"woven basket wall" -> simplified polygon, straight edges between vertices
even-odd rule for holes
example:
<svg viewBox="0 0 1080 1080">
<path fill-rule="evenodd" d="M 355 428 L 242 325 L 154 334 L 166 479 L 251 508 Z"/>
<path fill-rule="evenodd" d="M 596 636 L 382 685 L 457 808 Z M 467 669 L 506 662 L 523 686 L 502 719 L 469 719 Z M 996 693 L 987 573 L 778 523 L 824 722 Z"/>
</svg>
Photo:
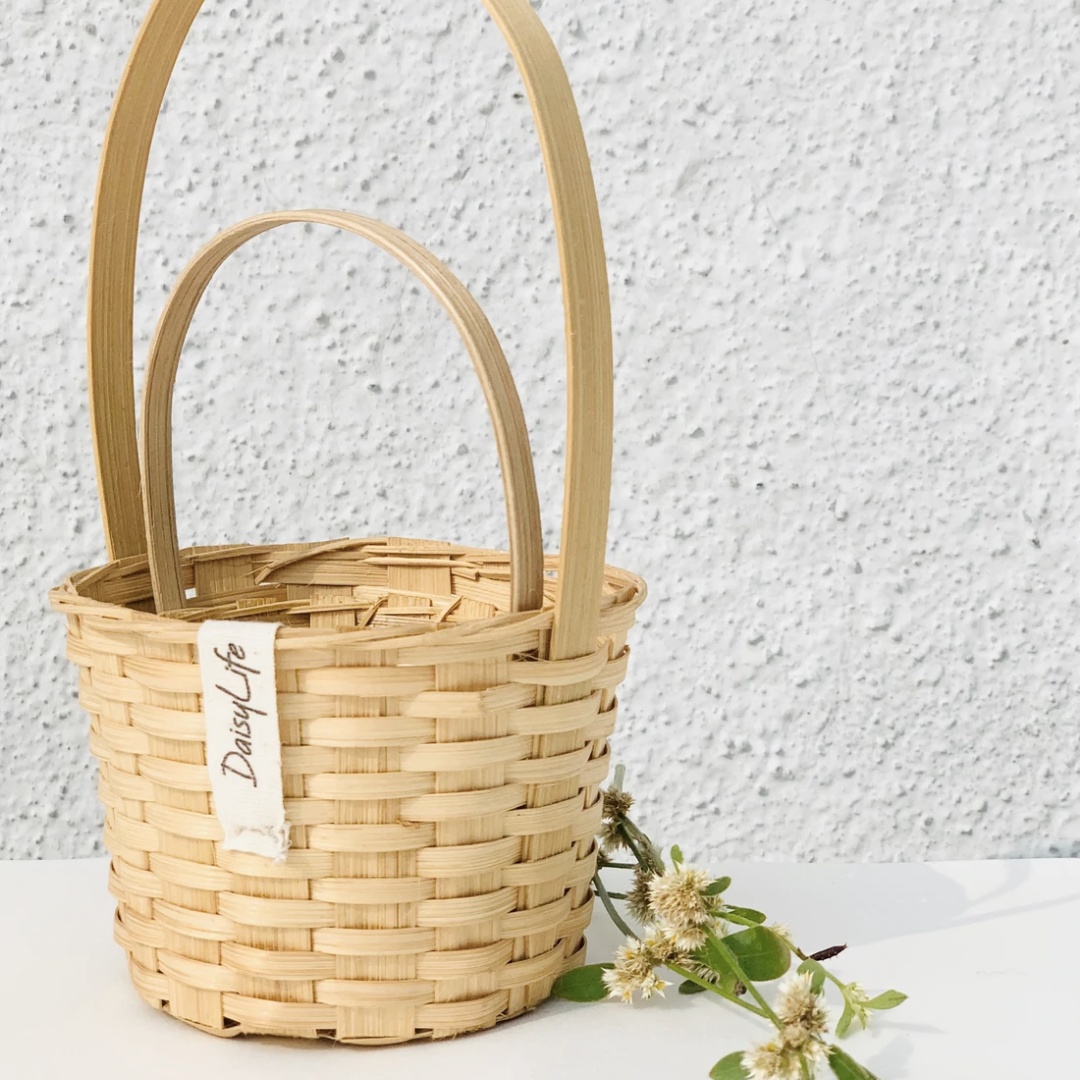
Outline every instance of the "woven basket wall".
<svg viewBox="0 0 1080 1080">
<path fill-rule="evenodd" d="M 91 718 L 91 748 L 100 761 L 106 844 L 113 856 L 110 887 L 119 902 L 115 930 L 139 993 L 156 1008 L 222 1035 L 258 1032 L 378 1043 L 487 1027 L 546 998 L 556 975 L 582 962 L 596 856 L 594 840 L 616 713 L 615 688 L 626 670 L 625 636 L 644 591 L 638 578 L 611 569 L 607 576 L 598 647 L 589 657 L 560 661 L 537 661 L 552 627 L 553 587 L 540 611 L 509 615 L 507 556 L 418 541 L 368 540 L 345 544 L 193 549 L 183 554 L 187 586 L 263 576 L 273 596 L 231 599 L 210 609 L 215 617 L 268 617 L 283 623 L 276 646 L 285 796 L 293 843 L 285 863 L 220 849 L 221 831 L 210 803 L 193 620 L 147 616 L 130 608 L 151 595 L 145 557 L 79 573 L 51 594 L 54 606 L 69 617 L 69 658 L 80 666 L 79 699 Z M 543 705 L 546 689 L 584 681 L 590 695 L 564 704 Z"/>
<path fill-rule="evenodd" d="M 612 340 L 604 248 L 588 156 L 566 71 L 528 0 L 482 0 L 517 62 L 533 110 L 550 186 L 566 317 L 568 424 L 560 554 L 546 558 L 525 415 L 496 335 L 469 291 L 434 254 L 389 225 L 343 211 L 302 210 L 261 214 L 222 230 L 176 276 L 150 347 L 138 430 L 134 399 L 132 323 L 140 204 L 154 126 L 174 63 L 203 0 L 155 0 L 136 40 L 110 116 L 99 177 L 91 243 L 88 339 L 91 418 L 109 563 L 74 574 L 49 597 L 68 622 L 68 656 L 80 669 L 79 696 L 91 722 L 90 748 L 100 761 L 117 940 L 127 953 L 133 984 L 150 1004 L 216 1035 L 256 1033 L 374 1043 L 443 1037 L 487 1027 L 542 1002 L 557 975 L 583 962 L 603 783 L 627 655 L 626 636 L 646 590 L 640 578 L 605 565 L 612 454 Z M 232 253 L 267 230 L 300 222 L 347 230 L 394 257 L 432 292 L 452 320 L 478 375 L 491 416 L 507 501 L 508 553 L 402 538 L 179 549 L 172 477 L 172 398 L 187 328 L 215 272 Z M 273 647 L 286 820 L 292 844 L 282 862 L 225 847 L 208 768 L 197 633 L 206 619 L 279 623 Z"/>
</svg>

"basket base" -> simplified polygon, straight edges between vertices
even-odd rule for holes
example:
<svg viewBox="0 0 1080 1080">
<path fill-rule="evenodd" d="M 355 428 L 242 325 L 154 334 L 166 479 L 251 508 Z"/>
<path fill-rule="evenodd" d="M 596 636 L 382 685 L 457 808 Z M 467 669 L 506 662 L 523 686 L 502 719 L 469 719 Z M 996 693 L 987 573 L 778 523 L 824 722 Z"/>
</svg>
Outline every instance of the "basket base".
<svg viewBox="0 0 1080 1080">
<path fill-rule="evenodd" d="M 432 1041 L 477 1034 L 533 1011 L 551 995 L 510 1012 L 504 1012 L 475 1027 L 441 1033 L 435 1031 L 419 1032 L 407 1037 L 340 1038 L 334 1032 L 315 1029 L 309 1034 L 292 1030 L 284 1031 L 266 1027 L 246 1025 L 226 1018 L 224 1027 L 208 1026 L 171 1012 L 168 1001 L 154 996 L 140 985 L 136 962 L 129 956 L 129 968 L 136 991 L 149 1006 L 188 1026 L 215 1037 L 228 1039 L 239 1036 L 302 1039 L 310 1042 L 329 1041 L 348 1046 L 373 1047 L 404 1044 L 409 1042 Z M 583 938 L 580 946 L 565 962 L 564 973 L 584 965 L 587 951 L 587 941 Z"/>
</svg>

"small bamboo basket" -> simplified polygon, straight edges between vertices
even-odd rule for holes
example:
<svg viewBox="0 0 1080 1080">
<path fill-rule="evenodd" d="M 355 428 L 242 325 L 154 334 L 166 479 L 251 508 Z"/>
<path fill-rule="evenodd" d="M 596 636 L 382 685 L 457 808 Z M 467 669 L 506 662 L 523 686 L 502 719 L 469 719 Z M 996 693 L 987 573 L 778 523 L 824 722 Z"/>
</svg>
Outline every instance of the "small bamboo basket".
<svg viewBox="0 0 1080 1080">
<path fill-rule="evenodd" d="M 74 574 L 49 594 L 53 607 L 68 618 L 68 656 L 80 669 L 79 691 L 100 773 L 117 941 L 126 951 L 135 988 L 149 1004 L 217 1036 L 253 1033 L 376 1044 L 449 1036 L 490 1026 L 542 1002 L 558 975 L 584 962 L 600 803 L 631 625 L 646 588 L 639 577 L 604 565 L 611 465 L 613 358 L 605 260 L 591 172 L 574 100 L 559 55 L 527 0 L 483 0 L 517 61 L 537 122 L 553 201 L 565 302 L 569 409 L 561 555 L 544 557 L 532 459 L 521 406 L 498 340 L 474 299 L 438 258 L 392 227 L 351 213 L 311 210 L 260 215 L 221 232 L 180 272 L 151 345 L 137 439 L 132 366 L 132 317 L 139 206 L 156 118 L 175 60 L 202 0 L 155 0 L 131 53 L 108 124 L 94 214 L 89 293 L 89 374 L 92 423 L 109 563 Z M 457 326 L 482 383 L 497 439 L 509 522 L 509 553 L 401 538 L 178 549 L 171 466 L 171 398 L 184 338 L 199 300 L 219 265 L 248 239 L 291 221 L 345 229 L 391 253 L 433 292 Z M 224 848 L 207 766 L 197 636 L 204 619 L 279 622 L 274 651 L 284 794 L 291 846 L 283 862 Z"/>
</svg>

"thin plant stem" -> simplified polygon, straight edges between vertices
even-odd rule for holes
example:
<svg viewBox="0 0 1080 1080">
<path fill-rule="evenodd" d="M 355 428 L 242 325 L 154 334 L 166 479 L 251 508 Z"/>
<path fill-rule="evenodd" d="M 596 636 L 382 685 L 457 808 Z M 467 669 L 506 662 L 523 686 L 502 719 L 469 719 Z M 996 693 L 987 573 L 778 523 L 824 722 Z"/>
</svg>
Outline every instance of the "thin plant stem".
<svg viewBox="0 0 1080 1080">
<path fill-rule="evenodd" d="M 815 963 L 828 980 L 834 983 L 840 990 L 846 1002 L 848 996 L 847 991 L 847 985 L 842 982 L 839 978 L 832 973 L 826 968 L 819 961 L 815 961 Z"/>
<path fill-rule="evenodd" d="M 609 916 L 619 929 L 629 938 L 637 938 L 638 936 L 623 919 L 616 909 L 612 900 L 598 872 L 593 879 L 594 886 Z"/>
<path fill-rule="evenodd" d="M 758 1003 L 763 1011 L 763 1015 L 772 1021 L 778 1029 L 782 1029 L 783 1025 L 776 1014 L 768 1004 L 755 985 L 744 973 L 735 955 L 720 937 L 707 930 L 709 940 L 722 956 L 737 978 L 747 989 Z"/>
<path fill-rule="evenodd" d="M 691 982 L 703 988 L 712 992 L 723 999 L 760 1017 L 768 1019 L 767 1014 L 757 1007 L 742 1000 L 738 997 L 728 993 L 715 984 L 674 963 L 665 964 L 670 970 Z"/>
<path fill-rule="evenodd" d="M 727 911 L 722 911 L 718 913 L 718 917 L 723 920 L 729 922 L 746 927 L 755 927 L 762 924 Z"/>
<path fill-rule="evenodd" d="M 625 835 L 634 839 L 644 850 L 642 857 L 646 866 L 654 873 L 663 873 L 665 868 L 662 856 L 651 840 L 629 817 L 623 819 L 622 823 Z"/>
<path fill-rule="evenodd" d="M 598 869 L 611 869 L 634 870 L 638 868 L 638 863 L 631 863 L 613 862 L 601 859 L 598 864 Z"/>
<path fill-rule="evenodd" d="M 637 860 L 640 868 L 648 871 L 652 870 L 651 864 L 644 857 L 634 840 L 629 834 L 630 831 L 620 825 L 620 831 L 628 847 Z"/>
</svg>

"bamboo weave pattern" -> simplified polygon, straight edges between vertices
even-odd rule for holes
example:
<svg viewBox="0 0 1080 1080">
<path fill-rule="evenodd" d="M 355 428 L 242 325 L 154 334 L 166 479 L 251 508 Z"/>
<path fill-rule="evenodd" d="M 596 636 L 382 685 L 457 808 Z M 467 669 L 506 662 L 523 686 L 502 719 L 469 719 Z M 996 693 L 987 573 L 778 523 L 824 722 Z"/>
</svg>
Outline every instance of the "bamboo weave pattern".
<svg viewBox="0 0 1080 1080">
<path fill-rule="evenodd" d="M 596 652 L 573 660 L 538 660 L 551 629 L 558 560 L 548 558 L 543 607 L 510 614 L 507 555 L 429 542 L 385 538 L 310 545 L 187 549 L 182 555 L 185 588 L 198 592 L 183 611 L 159 616 L 143 611 L 152 593 L 145 555 L 75 574 L 49 596 L 69 621 L 69 658 L 81 667 L 80 702 L 91 716 L 91 748 L 100 761 L 117 939 L 127 952 L 133 982 L 148 1003 L 215 1034 L 265 1033 L 373 1044 L 448 1035 L 491 1026 L 544 1000 L 556 976 L 583 962 L 603 782 L 627 654 L 624 639 L 646 590 L 638 577 L 607 568 Z M 284 864 L 221 849 L 206 765 L 195 643 L 199 619 L 211 617 L 281 621 L 275 648 L 285 797 L 293 845 Z M 590 692 L 576 700 L 545 705 L 550 688 L 586 684 Z"/>
</svg>

